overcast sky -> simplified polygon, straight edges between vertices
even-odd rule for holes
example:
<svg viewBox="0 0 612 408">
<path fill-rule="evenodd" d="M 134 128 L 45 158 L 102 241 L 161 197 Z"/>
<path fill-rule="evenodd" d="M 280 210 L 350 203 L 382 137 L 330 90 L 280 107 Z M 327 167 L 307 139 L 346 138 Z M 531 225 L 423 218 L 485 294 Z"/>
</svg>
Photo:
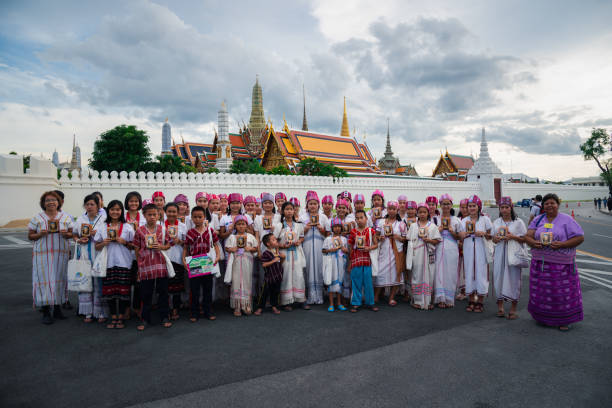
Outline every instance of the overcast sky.
<svg viewBox="0 0 612 408">
<path fill-rule="evenodd" d="M 310 131 L 340 134 L 343 95 L 347 98 L 349 125 L 360 142 L 363 138 L 378 159 L 384 150 L 387 116 L 390 120 L 392 148 L 403 164 L 414 163 L 420 175 L 430 176 L 442 149 L 457 154 L 479 153 L 480 127 L 486 127 L 490 154 L 501 169 L 554 180 L 598 174 L 595 165 L 582 159 L 578 147 L 594 127 L 612 128 L 612 1 L 405 1 L 146 1 L 0 1 L 0 127 L 4 151 L 50 155 L 56 147 L 62 161 L 69 159 L 73 132 L 77 137 L 85 159 L 89 158 L 96 135 L 121 123 L 134 124 L 148 131 L 152 152 L 161 151 L 161 123 L 168 116 L 176 140 L 211 143 L 221 100 L 228 104 L 232 132 L 237 130 L 236 123 L 249 120 L 252 86 L 258 73 L 262 87 L 265 113 L 279 129 L 284 113 L 291 127 L 302 127 L 302 83 L 306 89 L 306 107 Z"/>
</svg>

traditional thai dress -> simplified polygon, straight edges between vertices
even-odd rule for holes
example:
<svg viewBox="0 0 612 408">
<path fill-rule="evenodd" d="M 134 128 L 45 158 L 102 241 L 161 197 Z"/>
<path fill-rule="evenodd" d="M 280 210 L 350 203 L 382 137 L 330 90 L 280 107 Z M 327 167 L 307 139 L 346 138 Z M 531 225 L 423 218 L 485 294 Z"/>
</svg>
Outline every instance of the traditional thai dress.
<svg viewBox="0 0 612 408">
<path fill-rule="evenodd" d="M 350 264 L 347 260 L 346 264 L 346 268 L 342 280 L 342 297 L 349 299 L 351 298 L 351 283 L 350 272 L 347 270 Z M 351 226 L 348 232 L 343 232 L 342 234 L 347 240 L 350 235 L 350 231 L 356 226 L 355 217 L 353 213 L 345 215 L 347 216 L 342 220 L 343 224 L 350 224 Z"/>
<path fill-rule="evenodd" d="M 410 242 L 407 257 L 411 256 L 412 268 L 411 267 L 412 275 L 411 285 L 412 297 L 412 304 L 420 306 L 423 309 L 428 309 L 431 303 L 435 277 L 435 245 L 431 244 L 426 244 L 419 236 L 419 226 L 418 221 L 412 224 L 408 232 L 408 239 Z M 441 236 L 439 231 L 435 224 L 430 221 L 425 225 L 427 238 L 440 240 Z"/>
<path fill-rule="evenodd" d="M 347 265 L 347 255 L 340 249 L 322 255 L 324 256 L 324 268 L 327 267 L 330 269 L 331 283 L 327 288 L 329 293 L 341 293 L 343 290 L 343 279 L 344 281 Z M 326 250 L 335 249 L 334 240 L 334 236 L 331 235 L 326 237 L 322 248 Z M 343 235 L 338 237 L 341 241 L 342 247 L 347 247 L 347 239 Z"/>
<path fill-rule="evenodd" d="M 434 303 L 443 303 L 449 305 L 454 305 L 455 296 L 460 269 L 458 242 L 448 230 L 444 229 L 441 233 L 442 241 L 436 247 L 436 271 L 434 289 Z M 449 224 L 456 234 L 462 230 L 461 223 L 461 219 L 451 215 Z M 442 225 L 442 216 L 435 216 L 438 226 Z"/>
<path fill-rule="evenodd" d="M 543 324 L 551 326 L 563 326 L 578 322 L 583 320 L 583 311 L 581 289 L 579 277 L 575 259 L 576 248 L 567 248 L 553 249 L 548 246 L 541 249 L 531 248 L 532 259 L 530 267 L 530 296 L 528 310 L 534 319 Z M 570 215 L 559 213 L 554 220 L 548 220 L 545 213 L 536 217 L 529 226 L 530 230 L 535 230 L 535 239 L 539 240 L 542 232 L 553 232 L 553 241 L 565 241 L 574 237 L 584 235 L 582 228 Z"/>
<path fill-rule="evenodd" d="M 130 250 L 127 246 L 116 242 L 111 242 L 106 246 L 107 256 L 107 266 L 106 277 L 102 278 L 102 298 L 105 302 L 117 300 L 124 301 L 129 301 L 132 281 L 132 271 L 131 271 L 133 256 Z M 130 223 L 121 224 L 117 233 L 117 237 L 123 239 L 128 243 L 133 240 L 135 233 Z M 109 225 L 105 223 L 98 228 L 93 240 L 97 243 L 104 241 L 108 236 L 108 231 Z"/>
<path fill-rule="evenodd" d="M 512 266 L 508 264 L 508 241 L 502 240 L 495 245 L 493 264 L 493 272 L 495 292 L 497 301 L 502 300 L 513 302 L 517 302 L 520 296 L 521 288 L 521 268 L 517 266 Z M 501 227 L 505 227 L 512 234 L 516 236 L 524 236 L 527 231 L 526 227 L 523 221 L 519 218 L 513 221 L 506 222 L 500 217 L 494 221 L 492 234 L 497 234 Z"/>
<path fill-rule="evenodd" d="M 285 259 L 283 263 L 283 279 L 281 285 L 281 305 L 289 305 L 296 302 L 300 303 L 305 301 L 305 284 L 304 277 L 305 257 L 301 245 L 295 245 L 288 248 L 283 248 L 279 250 L 285 255 Z M 295 243 L 303 236 L 303 224 L 293 221 L 291 226 L 285 220 L 282 224 L 276 224 L 279 229 L 278 235 L 280 238 L 280 244 L 284 245 L 288 243 L 287 237 L 289 232 L 293 233 Z"/>
<path fill-rule="evenodd" d="M 173 278 L 169 278 L 168 283 L 168 292 L 171 300 L 177 302 L 172 305 L 177 308 L 180 304 L 178 299 L 174 300 L 174 295 L 180 296 L 181 294 L 186 293 L 185 289 L 188 278 L 186 271 L 183 265 L 182 255 L 183 255 L 183 245 L 173 245 L 166 251 L 174 267 L 175 275 Z M 177 220 L 176 224 L 173 225 L 177 230 L 177 240 L 185 241 L 187 232 L 187 228 L 185 224 Z M 167 232 L 170 225 L 167 221 L 165 221 L 165 226 Z M 172 243 L 172 238 L 171 240 L 167 243 Z"/>
<path fill-rule="evenodd" d="M 70 243 L 59 233 L 50 233 L 33 242 L 32 271 L 32 287 L 33 303 L 36 307 L 60 305 L 67 301 L 67 265 L 70 255 Z M 43 210 L 31 219 L 28 225 L 28 229 L 38 233 L 42 230 L 48 230 L 48 224 L 49 218 Z M 72 219 L 68 214 L 58 211 L 56 218 L 59 230 L 69 230 L 72 226 Z"/>
<path fill-rule="evenodd" d="M 307 299 L 307 304 L 323 304 L 323 261 L 322 250 L 325 237 L 317 227 L 311 227 L 304 235 L 304 241 L 302 245 L 306 262 L 306 267 L 305 276 L 308 290 Z M 329 219 L 322 213 L 318 214 L 320 224 L 325 230 L 329 230 Z M 310 214 L 306 213 L 301 216 L 302 225 L 307 225 L 310 221 Z"/>
<path fill-rule="evenodd" d="M 243 310 L 252 309 L 252 284 L 254 257 L 253 253 L 247 251 L 243 248 L 238 248 L 236 252 L 229 253 L 225 275 L 224 283 L 231 283 L 230 298 L 230 306 L 234 309 L 239 308 Z M 257 240 L 252 234 L 246 233 L 246 241 L 245 246 L 257 248 Z M 237 240 L 236 235 L 232 234 L 226 240 L 225 248 L 237 247 Z"/>
<path fill-rule="evenodd" d="M 477 294 L 485 297 L 488 293 L 489 283 L 487 258 L 486 253 L 487 249 L 484 237 L 477 237 L 473 234 L 466 237 L 463 241 L 463 250 L 466 291 L 466 295 Z M 493 226 L 488 216 L 481 215 L 475 223 L 475 231 L 483 231 L 481 232 L 491 231 Z M 471 220 L 470 215 L 462 220 L 462 231 L 467 231 L 466 227 L 466 223 Z"/>
<path fill-rule="evenodd" d="M 372 228 L 376 230 L 380 224 L 384 223 L 387 212 L 386 208 L 381 208 L 381 218 L 375 218 L 373 214 L 373 210 L 371 209 L 366 212 L 366 215 L 368 220 L 368 224 L 367 226 Z"/>
<path fill-rule="evenodd" d="M 374 287 L 390 287 L 399 285 L 404 283 L 403 273 L 398 276 L 397 263 L 403 263 L 403 243 L 392 237 L 388 237 L 385 239 L 379 239 L 378 273 L 375 279 Z M 396 220 L 392 222 L 393 235 L 401 235 L 404 228 L 405 230 L 405 223 Z M 384 229 L 385 221 L 383 218 L 382 222 L 377 223 L 378 227 L 375 229 L 380 236 L 384 236 Z M 393 249 L 392 239 L 395 243 L 396 249 Z M 402 264 L 401 268 L 402 273 L 404 269 Z"/>
<path fill-rule="evenodd" d="M 78 295 L 79 304 L 78 313 L 87 317 L 102 318 L 108 317 L 109 313 L 108 307 L 106 303 L 102 298 L 103 278 L 97 277 L 93 277 L 93 292 L 79 292 Z M 95 258 L 96 252 L 93 232 L 105 228 L 106 211 L 99 211 L 97 215 L 91 220 L 86 213 L 78 217 L 73 226 L 73 234 L 81 238 L 81 228 L 82 224 L 91 224 L 91 233 L 89 241 L 85 244 L 79 244 L 77 248 L 77 256 L 89 260 L 92 265 Z"/>
</svg>

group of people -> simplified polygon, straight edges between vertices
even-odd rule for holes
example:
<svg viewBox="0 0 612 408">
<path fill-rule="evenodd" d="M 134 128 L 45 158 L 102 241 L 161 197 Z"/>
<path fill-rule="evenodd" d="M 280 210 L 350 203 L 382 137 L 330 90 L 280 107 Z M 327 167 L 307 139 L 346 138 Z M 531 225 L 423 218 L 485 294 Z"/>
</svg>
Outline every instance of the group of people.
<svg viewBox="0 0 612 408">
<path fill-rule="evenodd" d="M 602 208 L 602 202 L 603 204 L 603 208 L 609 210 L 607 211 L 612 212 L 612 196 L 608 197 L 600 198 L 594 198 L 594 203 L 595 209 L 601 210 Z"/>
<path fill-rule="evenodd" d="M 395 307 L 401 299 L 420 310 L 453 308 L 456 300 L 467 299 L 466 312 L 483 313 L 491 271 L 497 306 L 496 316 L 517 319 L 517 305 L 521 292 L 521 268 L 530 266 L 530 295 L 528 310 L 537 322 L 565 330 L 583 318 L 581 290 L 575 262 L 576 247 L 585 239 L 581 227 L 569 216 L 559 212 L 560 199 L 553 193 L 542 198 L 541 213 L 533 217 L 528 226 L 515 214 L 511 197 L 502 197 L 498 203 L 499 212 L 494 221 L 483 213 L 482 202 L 476 195 L 460 200 L 456 210 L 451 195 L 431 196 L 419 204 L 404 195 L 386 202 L 384 193 L 376 189 L 369 198 L 346 191 L 320 198 L 315 190 L 307 192 L 303 208 L 298 197 L 287 198 L 284 193 L 252 195 L 197 193 L 193 207 L 183 193 L 168 201 L 161 190 L 144 200 L 138 192 L 129 192 L 123 201 L 113 200 L 104 206 L 102 194 L 96 191 L 83 199 L 84 212 L 75 219 L 62 211 L 63 195 L 60 191 L 45 192 L 40 199 L 41 211 L 30 220 L 28 236 L 33 242 L 33 298 L 45 324 L 64 318 L 62 308 L 70 307 L 67 291 L 72 289 L 66 273 L 71 256 L 92 266 L 92 290 L 78 291 L 78 313 L 87 324 L 96 320 L 110 329 L 122 329 L 134 313 L 138 318 L 137 330 L 145 330 L 151 323 L 154 297 L 162 326 L 169 328 L 180 316 L 180 308 L 189 309 L 189 321 L 214 320 L 213 301 L 227 298 L 235 316 L 260 315 L 269 307 L 275 315 L 299 307 L 307 310 L 328 300 L 328 312 L 349 310 L 354 313 L 365 307 L 376 312 L 381 301 Z M 508 314 L 504 308 L 506 301 L 511 305 Z M 531 248 L 531 260 L 525 245 Z"/>
</svg>

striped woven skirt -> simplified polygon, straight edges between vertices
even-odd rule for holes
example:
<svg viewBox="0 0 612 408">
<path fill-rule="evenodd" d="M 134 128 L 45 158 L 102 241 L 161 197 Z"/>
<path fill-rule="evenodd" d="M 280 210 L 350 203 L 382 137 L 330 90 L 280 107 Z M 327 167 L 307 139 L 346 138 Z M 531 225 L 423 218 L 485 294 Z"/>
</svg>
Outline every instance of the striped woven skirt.
<svg viewBox="0 0 612 408">
<path fill-rule="evenodd" d="M 114 267 L 107 270 L 106 277 L 102 278 L 102 298 L 105 300 L 112 300 L 116 299 L 123 300 L 130 300 L 130 292 L 132 281 L 132 268 Z"/>
<path fill-rule="evenodd" d="M 580 283 L 578 273 L 575 264 L 559 264 L 532 259 L 530 269 L 530 295 L 528 307 L 529 312 L 535 320 L 542 324 L 550 326 L 565 326 L 583 320 L 583 309 Z"/>
</svg>

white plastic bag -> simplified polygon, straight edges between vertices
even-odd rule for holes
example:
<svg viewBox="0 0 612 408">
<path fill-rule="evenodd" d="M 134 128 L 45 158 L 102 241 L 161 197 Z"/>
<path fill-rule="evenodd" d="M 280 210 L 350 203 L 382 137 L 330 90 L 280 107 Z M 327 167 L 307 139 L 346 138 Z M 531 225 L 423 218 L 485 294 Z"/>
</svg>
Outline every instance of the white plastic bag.
<svg viewBox="0 0 612 408">
<path fill-rule="evenodd" d="M 529 253 L 524 243 L 520 243 L 514 240 L 509 240 L 507 246 L 508 244 L 508 250 L 507 254 L 508 258 L 508 264 L 512 266 L 517 266 L 521 268 L 525 268 L 529 267 L 531 261 Z"/>
<path fill-rule="evenodd" d="M 168 278 L 174 278 L 176 274 L 173 266 L 168 254 L 166 250 L 160 250 L 161 253 L 165 260 L 166 266 L 167 268 Z M 166 232 L 165 225 L 162 225 L 162 245 L 166 244 L 165 243 L 165 234 Z"/>
<path fill-rule="evenodd" d="M 92 292 L 93 288 L 92 284 L 91 267 L 90 262 L 84 258 L 77 259 L 77 245 L 75 241 L 74 257 L 68 262 L 67 274 L 68 286 L 68 291 L 83 292 Z"/>
<path fill-rule="evenodd" d="M 376 249 L 372 250 L 369 251 L 370 261 L 371 259 L 371 265 L 372 277 L 376 277 L 378 274 L 379 267 L 378 263 L 379 249 L 378 246 Z M 368 230 L 369 241 L 370 245 L 373 245 L 373 240 L 371 234 L 371 229 Z"/>
<path fill-rule="evenodd" d="M 106 277 L 107 265 L 107 257 L 108 255 L 107 246 L 104 246 L 102 250 L 97 252 L 95 259 L 91 268 L 91 277 Z"/>
<path fill-rule="evenodd" d="M 486 259 L 487 264 L 491 264 L 493 261 L 493 256 L 495 245 L 492 240 L 482 237 L 483 242 L 485 251 Z"/>
</svg>

